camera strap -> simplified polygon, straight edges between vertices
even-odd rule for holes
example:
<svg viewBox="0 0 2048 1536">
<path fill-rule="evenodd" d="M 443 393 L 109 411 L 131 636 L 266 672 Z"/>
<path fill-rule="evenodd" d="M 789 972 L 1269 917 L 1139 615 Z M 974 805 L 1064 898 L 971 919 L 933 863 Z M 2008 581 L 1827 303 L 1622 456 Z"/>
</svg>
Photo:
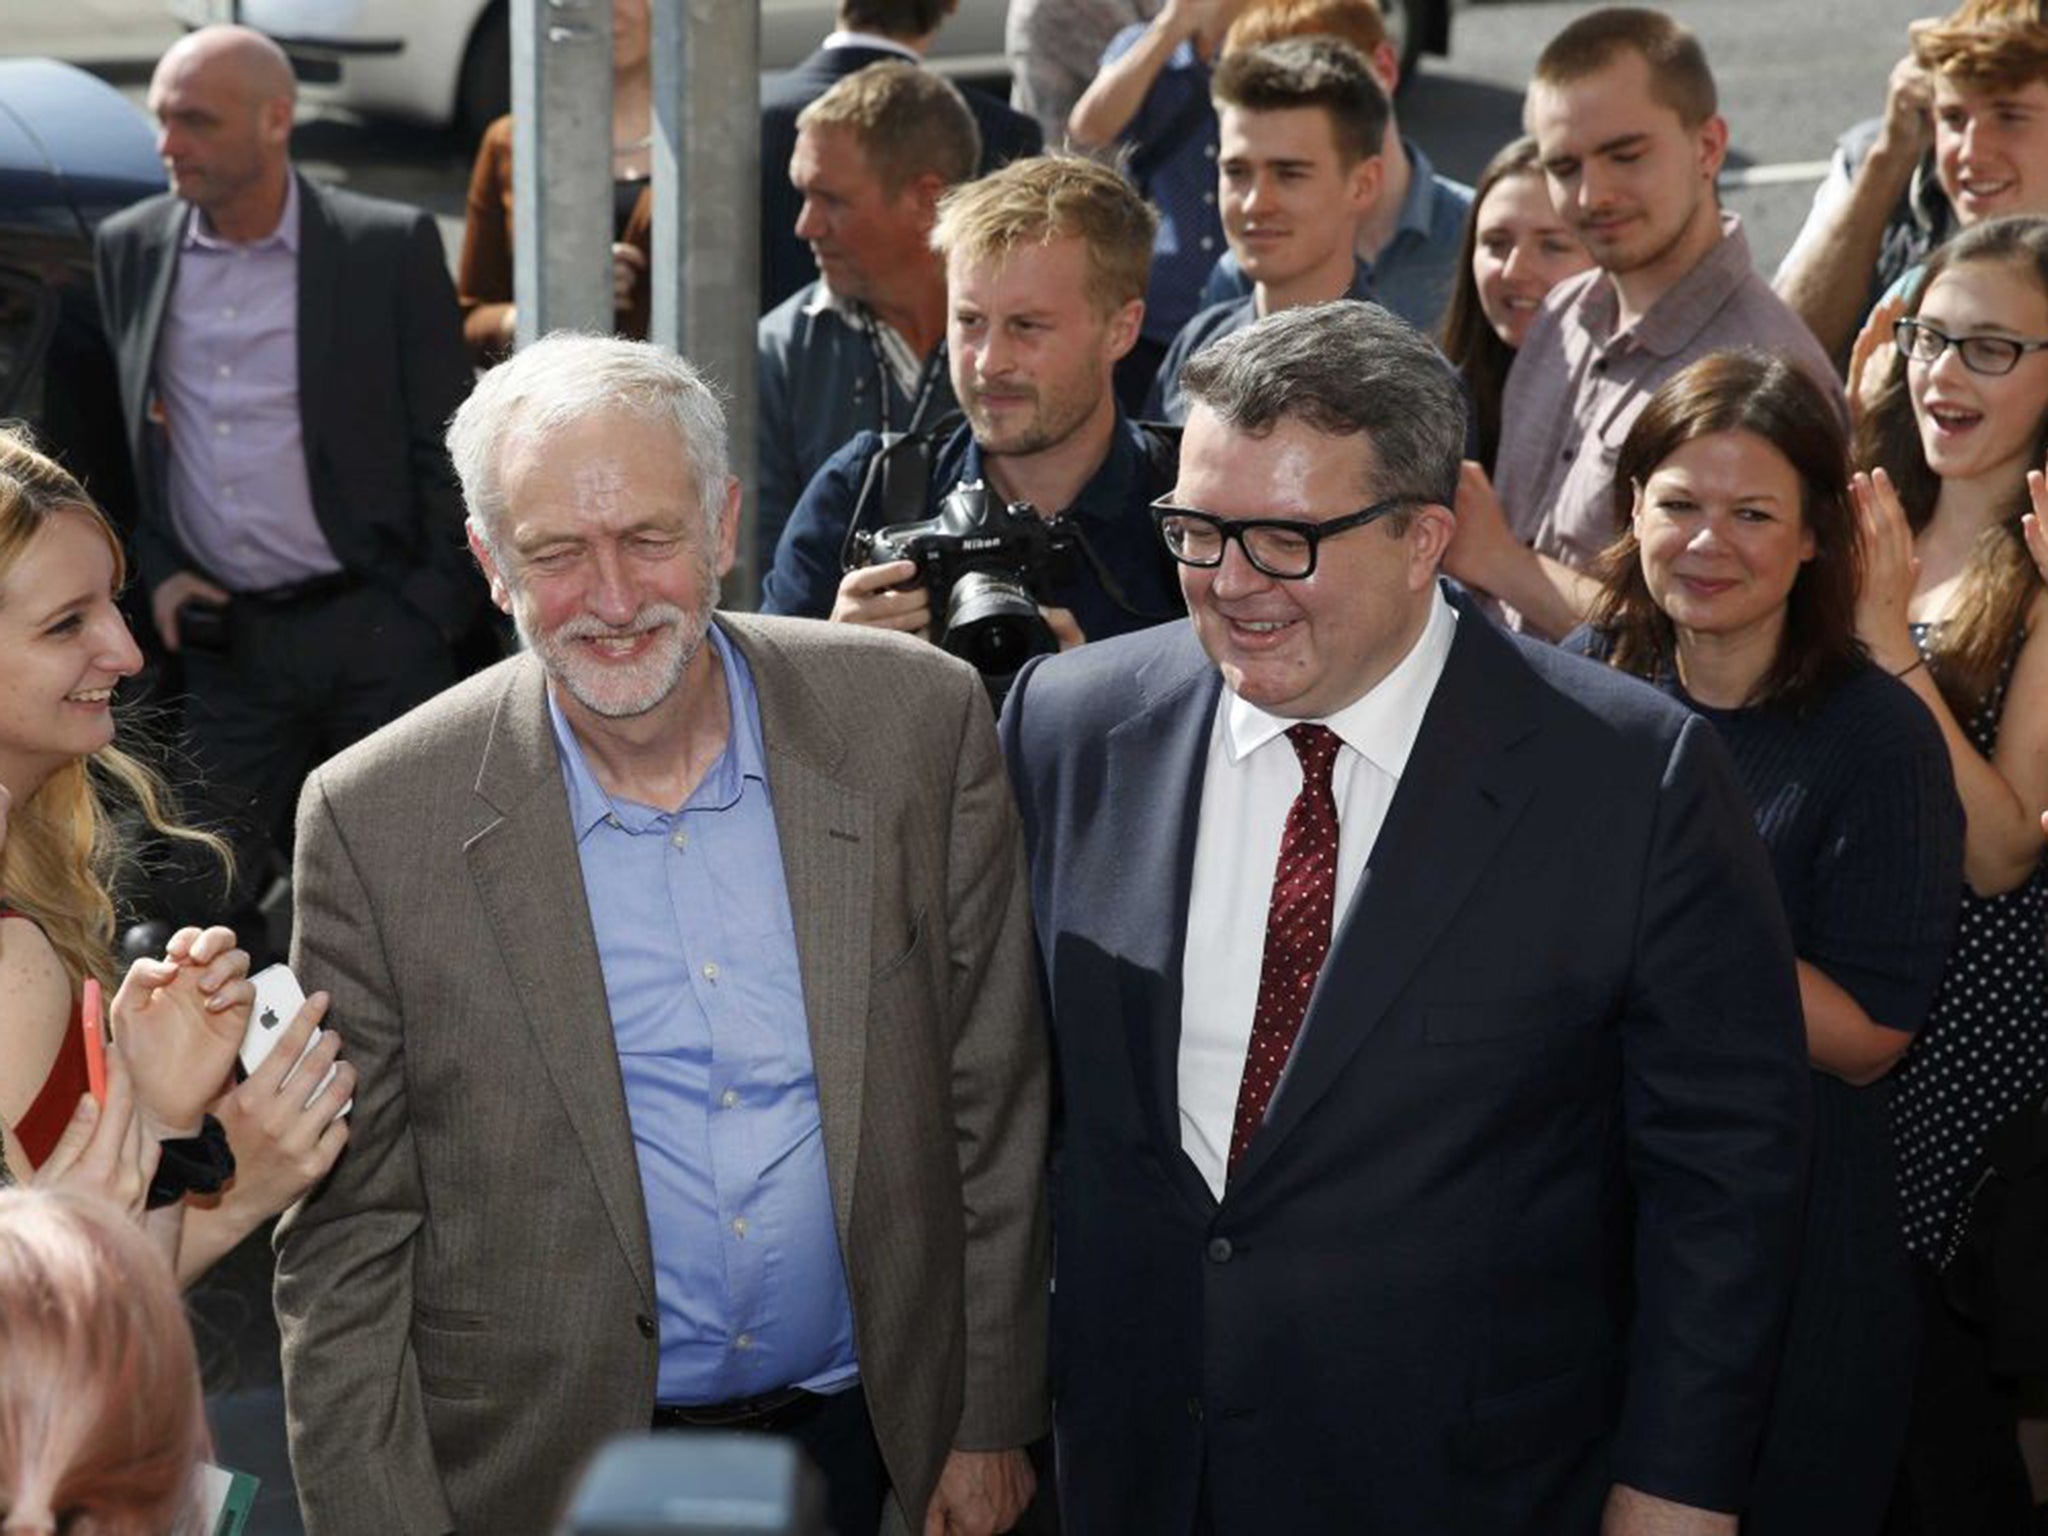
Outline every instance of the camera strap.
<svg viewBox="0 0 2048 1536">
<path fill-rule="evenodd" d="M 842 573 L 863 563 L 854 554 L 855 538 L 862 528 L 921 521 L 927 514 L 935 444 L 957 428 L 961 413 L 949 412 L 925 430 L 879 433 L 879 445 L 867 462 L 854 507 L 844 532 L 840 554 Z M 870 515 L 878 501 L 880 505 L 879 518 Z"/>
</svg>

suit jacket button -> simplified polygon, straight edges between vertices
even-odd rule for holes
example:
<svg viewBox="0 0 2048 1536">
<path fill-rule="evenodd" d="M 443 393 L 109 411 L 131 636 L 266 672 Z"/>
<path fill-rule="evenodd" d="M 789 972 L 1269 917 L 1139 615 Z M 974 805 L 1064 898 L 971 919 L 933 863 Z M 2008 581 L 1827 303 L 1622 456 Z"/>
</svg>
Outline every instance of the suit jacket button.
<svg viewBox="0 0 2048 1536">
<path fill-rule="evenodd" d="M 635 1322 L 638 1330 L 644 1338 L 651 1339 L 655 1338 L 657 1334 L 657 1327 L 654 1319 L 643 1313 L 636 1315 Z"/>
<path fill-rule="evenodd" d="M 1206 1249 L 1206 1257 L 1213 1263 L 1220 1264 L 1229 1263 L 1234 1254 L 1233 1243 L 1226 1237 L 1217 1237 L 1210 1240 Z"/>
</svg>

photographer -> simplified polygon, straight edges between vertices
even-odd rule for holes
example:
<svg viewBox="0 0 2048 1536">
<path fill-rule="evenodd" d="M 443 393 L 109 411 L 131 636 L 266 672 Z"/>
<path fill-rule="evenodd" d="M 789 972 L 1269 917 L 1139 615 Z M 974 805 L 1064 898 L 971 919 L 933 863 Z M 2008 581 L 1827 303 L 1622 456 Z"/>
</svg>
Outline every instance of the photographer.
<svg viewBox="0 0 2048 1536">
<path fill-rule="evenodd" d="M 819 617 L 933 636 L 933 596 L 911 559 L 852 565 L 857 534 L 945 515 L 948 534 L 976 528 L 949 499 L 961 487 L 986 486 L 985 507 L 998 519 L 1007 504 L 1025 503 L 1076 544 L 1075 557 L 1041 569 L 1027 556 L 1016 563 L 1062 649 L 1178 616 L 1180 606 L 1173 574 L 1164 561 L 1146 508 L 1173 484 L 1178 446 L 1173 439 L 1124 420 L 1112 391 L 1112 370 L 1138 336 L 1156 215 L 1113 170 L 1074 157 L 1042 157 L 1018 162 L 951 192 L 942 202 L 931 242 L 945 259 L 950 298 L 947 343 L 952 382 L 967 423 L 936 444 L 910 439 L 890 450 L 889 476 L 916 472 L 918 452 L 929 454 L 921 496 L 884 491 L 879 436 L 862 433 L 827 461 L 798 502 L 763 587 L 764 612 Z"/>
</svg>

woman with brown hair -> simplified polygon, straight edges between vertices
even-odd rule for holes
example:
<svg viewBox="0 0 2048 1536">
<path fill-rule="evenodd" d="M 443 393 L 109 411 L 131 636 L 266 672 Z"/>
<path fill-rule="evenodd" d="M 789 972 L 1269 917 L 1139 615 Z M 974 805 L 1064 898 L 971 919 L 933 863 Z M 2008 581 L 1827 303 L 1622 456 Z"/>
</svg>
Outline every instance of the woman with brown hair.
<svg viewBox="0 0 2048 1536">
<path fill-rule="evenodd" d="M 613 89 L 612 94 L 612 206 L 613 316 L 619 334 L 644 340 L 649 326 L 650 299 L 652 98 L 650 9 L 647 0 L 612 0 Z M 508 113 L 489 124 L 478 147 L 466 201 L 464 236 L 456 273 L 464 337 L 473 363 L 480 368 L 492 367 L 511 353 L 515 341 L 513 119 Z"/>
<path fill-rule="evenodd" d="M 207 1197 L 181 1225 L 175 1211 L 161 1223 L 181 1274 L 192 1278 L 330 1166 L 347 1133 L 335 1114 L 354 1084 L 345 1063 L 334 1085 L 307 1105 L 278 1090 L 325 1004 L 309 1005 L 263 1070 L 230 1092 L 229 1076 L 254 994 L 246 978 L 248 960 L 226 928 L 175 933 L 162 960 L 137 960 L 115 990 L 113 883 L 126 855 L 109 806 L 130 804 L 157 834 L 220 849 L 217 838 L 179 826 L 169 815 L 158 776 L 115 744 L 114 695 L 142 661 L 116 602 L 126 571 L 119 539 L 76 480 L 17 434 L 0 429 L 0 782 L 9 803 L 4 842 L 0 842 L 0 1119 L 9 1129 L 8 1158 L 44 1170 L 72 1135 L 120 1131 L 129 1081 L 143 1134 L 156 1145 L 136 1157 L 157 1160 L 154 1204 L 169 1209 L 187 1192 Z M 80 1013 L 88 980 L 110 997 L 109 1099 L 103 1111 L 87 1103 L 88 1057 Z M 299 1070 L 326 1070 L 340 1044 L 330 1031 Z M 129 1180 L 137 1158 L 103 1159 L 107 1177 Z"/>
<path fill-rule="evenodd" d="M 207 1439 L 194 1346 L 171 1274 L 143 1236 L 110 1205 L 72 1192 L 0 1191 L 0 1531 L 7 1536 L 54 1536 L 73 1531 L 100 1536 L 168 1536 L 191 1529 Z"/>
<path fill-rule="evenodd" d="M 2048 959 L 2041 940 L 2048 909 L 2040 809 L 2048 800 L 2048 593 L 2026 547 L 2023 516 L 2048 509 L 2040 468 L 2048 448 L 2048 219 L 2025 217 L 1978 223 L 1937 250 L 1895 330 L 1896 357 L 1856 436 L 1857 491 L 1867 570 L 1856 624 L 1874 660 L 1906 678 L 1941 726 L 1967 817 L 1963 896 L 1957 948 L 1926 1028 L 1901 1071 L 1895 1117 L 1908 1245 L 1928 1266 L 1928 1372 L 1940 1372 L 1942 1403 L 1927 1395 L 1915 1431 L 1916 1484 L 1958 1528 L 1999 1530 L 2028 1497 L 2010 1444 L 2014 1410 L 2010 1383 L 1994 1383 L 1981 1339 L 1941 1305 L 1933 1277 L 1955 1255 L 1988 1134 L 2048 1092 Z M 1976 1500 L 1976 1521 L 1954 1504 Z"/>
<path fill-rule="evenodd" d="M 1655 392 L 1619 450 L 1614 501 L 1625 531 L 1602 559 L 1590 649 L 1683 699 L 1712 723 L 1729 749 L 1771 859 L 1794 941 L 1814 1093 L 1814 1157 L 1802 1264 L 1750 1506 L 1742 1515 L 1745 1536 L 1871 1536 L 1881 1525 L 1908 1422 L 1919 1313 L 1902 1233 L 1889 1129 L 1890 1071 L 1920 1029 L 1941 978 L 1954 926 L 1962 852 L 1962 822 L 1940 732 L 1910 691 L 1867 659 L 1854 631 L 1860 550 L 1846 486 L 1847 446 L 1830 402 L 1803 373 L 1774 357 L 1729 351 L 1695 362 Z"/>
<path fill-rule="evenodd" d="M 1472 408 L 1475 459 L 1491 477 L 1500 434 L 1501 404 L 1509 369 L 1549 290 L 1565 278 L 1587 269 L 1593 260 L 1552 205 L 1533 139 L 1525 135 L 1502 147 L 1484 167 L 1475 189 L 1442 333 L 1442 349 L 1465 382 Z"/>
</svg>

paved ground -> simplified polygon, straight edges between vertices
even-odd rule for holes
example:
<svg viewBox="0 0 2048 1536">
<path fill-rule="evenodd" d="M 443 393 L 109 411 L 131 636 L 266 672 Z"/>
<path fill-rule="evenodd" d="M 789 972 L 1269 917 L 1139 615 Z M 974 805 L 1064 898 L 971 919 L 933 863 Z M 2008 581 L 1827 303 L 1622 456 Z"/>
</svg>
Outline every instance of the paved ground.
<svg viewBox="0 0 2048 1536">
<path fill-rule="evenodd" d="M 163 0 L 45 0 L 41 5 L 19 0 L 8 8 L 0 54 L 56 57 L 119 78 L 144 77 L 153 61 L 183 30 L 171 19 Z"/>
</svg>

